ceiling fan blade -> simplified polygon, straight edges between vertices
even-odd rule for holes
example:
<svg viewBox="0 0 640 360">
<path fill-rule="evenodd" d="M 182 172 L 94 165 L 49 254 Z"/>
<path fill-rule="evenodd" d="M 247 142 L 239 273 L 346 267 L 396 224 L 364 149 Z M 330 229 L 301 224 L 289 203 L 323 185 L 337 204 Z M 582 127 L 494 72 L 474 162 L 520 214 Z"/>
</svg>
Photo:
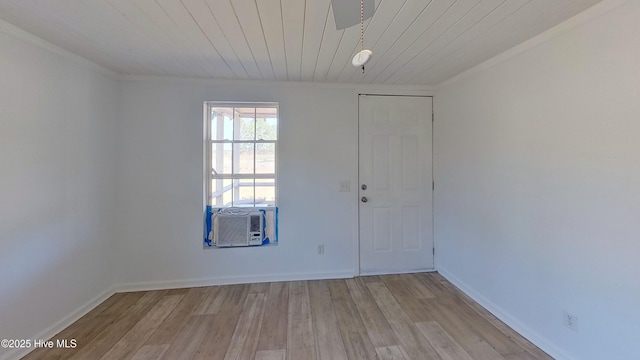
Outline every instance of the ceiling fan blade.
<svg viewBox="0 0 640 360">
<path fill-rule="evenodd" d="M 360 23 L 360 0 L 331 0 L 336 27 L 337 30 L 344 29 Z M 364 18 L 365 20 L 373 16 L 375 9 L 375 0 L 364 0 Z"/>
</svg>

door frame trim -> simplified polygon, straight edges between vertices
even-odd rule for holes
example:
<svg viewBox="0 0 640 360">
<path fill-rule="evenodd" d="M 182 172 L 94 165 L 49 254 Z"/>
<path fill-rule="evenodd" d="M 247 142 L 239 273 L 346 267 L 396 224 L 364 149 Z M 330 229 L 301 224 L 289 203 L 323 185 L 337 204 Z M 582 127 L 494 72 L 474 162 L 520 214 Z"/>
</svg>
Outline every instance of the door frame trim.
<svg viewBox="0 0 640 360">
<path fill-rule="evenodd" d="M 364 92 L 356 91 L 357 105 L 356 131 L 357 135 L 356 148 L 357 167 L 356 165 L 357 183 L 355 188 L 356 210 L 357 214 L 355 227 L 354 256 L 354 277 L 361 276 L 360 259 L 360 206 L 359 201 L 360 177 L 360 115 L 361 111 L 360 106 L 360 96 L 367 96 L 414 97 L 431 98 L 432 119 L 435 115 L 434 104 L 434 96 L 432 91 L 427 91 L 428 94 L 411 92 L 410 93 L 395 92 L 391 93 Z M 431 193 L 432 203 L 432 234 L 434 253 L 433 257 L 434 267 L 425 271 L 435 271 L 435 248 L 436 244 L 435 231 L 435 202 L 434 189 Z M 432 120 L 431 132 L 431 145 L 432 149 L 431 154 L 432 182 L 435 182 L 434 163 L 434 133 L 435 131 L 434 120 Z M 374 274 L 365 274 L 368 275 L 376 275 Z"/>
</svg>

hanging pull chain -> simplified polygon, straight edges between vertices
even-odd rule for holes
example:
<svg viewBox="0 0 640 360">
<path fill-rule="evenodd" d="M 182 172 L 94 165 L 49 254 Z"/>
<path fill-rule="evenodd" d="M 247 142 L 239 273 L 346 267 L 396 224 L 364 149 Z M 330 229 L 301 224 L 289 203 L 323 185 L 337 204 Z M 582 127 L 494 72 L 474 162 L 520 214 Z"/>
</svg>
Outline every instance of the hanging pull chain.
<svg viewBox="0 0 640 360">
<path fill-rule="evenodd" d="M 364 0 L 361 0 L 360 13 L 360 37 L 361 53 L 364 49 L 364 43 L 363 45 L 364 39 L 364 24 L 363 26 L 364 20 Z M 364 75 L 365 71 L 365 67 L 363 63 L 362 68 L 362 72 Z"/>
<path fill-rule="evenodd" d="M 372 51 L 364 49 L 364 0 L 360 0 L 360 51 L 352 57 L 352 62 L 353 66 L 357 67 L 361 67 L 363 73 L 366 71 L 364 65 L 368 62 L 372 55 Z"/>
<path fill-rule="evenodd" d="M 364 18 L 364 0 L 361 0 L 360 13 L 360 39 L 361 51 L 364 50 L 364 44 L 363 46 L 364 36 L 364 24 L 363 26 Z"/>
</svg>

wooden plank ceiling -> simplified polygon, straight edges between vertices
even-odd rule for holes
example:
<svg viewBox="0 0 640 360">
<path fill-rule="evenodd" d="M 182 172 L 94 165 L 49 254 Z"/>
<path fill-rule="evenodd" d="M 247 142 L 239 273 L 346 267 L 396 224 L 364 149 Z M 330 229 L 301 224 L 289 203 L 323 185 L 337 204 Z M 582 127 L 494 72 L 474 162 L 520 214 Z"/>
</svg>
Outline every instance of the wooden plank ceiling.
<svg viewBox="0 0 640 360">
<path fill-rule="evenodd" d="M 593 5 L 600 0 L 377 0 L 375 16 L 365 22 L 365 47 L 373 50 L 374 55 L 363 74 L 351 65 L 350 59 L 359 49 L 359 25 L 336 31 L 330 0 L 0 0 L 0 18 L 63 48 L 123 74 L 238 79 L 391 84 L 436 85 L 546 30 Z"/>
</svg>

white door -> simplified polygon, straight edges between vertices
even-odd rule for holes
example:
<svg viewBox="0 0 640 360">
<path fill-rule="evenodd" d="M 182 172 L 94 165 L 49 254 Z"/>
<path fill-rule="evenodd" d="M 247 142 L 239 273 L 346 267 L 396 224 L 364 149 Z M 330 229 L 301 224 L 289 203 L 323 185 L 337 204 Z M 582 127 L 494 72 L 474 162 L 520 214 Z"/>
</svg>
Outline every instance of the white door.
<svg viewBox="0 0 640 360">
<path fill-rule="evenodd" d="M 432 97 L 359 95 L 359 216 L 359 240 L 360 274 L 398 273 L 433 269 L 432 164 Z"/>
</svg>

